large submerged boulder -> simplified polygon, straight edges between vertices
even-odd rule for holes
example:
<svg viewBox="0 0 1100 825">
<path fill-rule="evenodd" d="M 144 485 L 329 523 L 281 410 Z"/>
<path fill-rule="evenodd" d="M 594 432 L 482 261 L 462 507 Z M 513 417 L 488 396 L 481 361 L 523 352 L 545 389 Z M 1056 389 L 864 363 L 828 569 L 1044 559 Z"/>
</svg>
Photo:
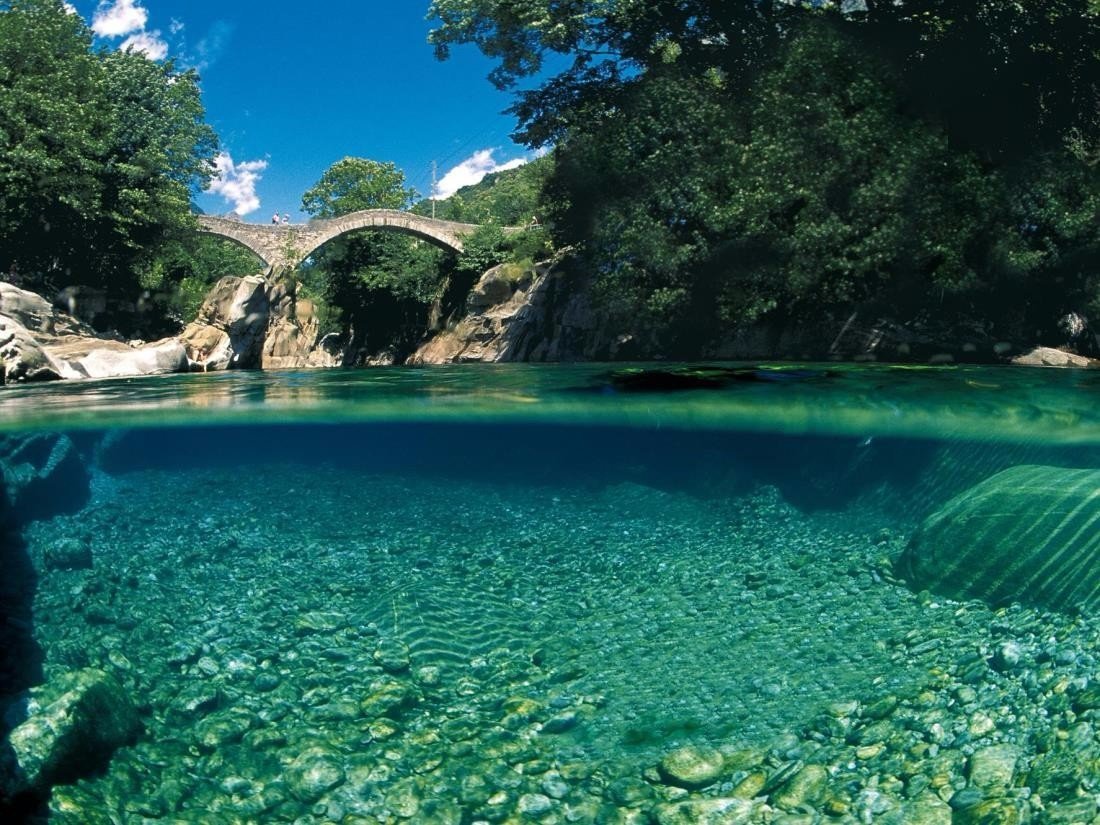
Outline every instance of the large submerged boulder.
<svg viewBox="0 0 1100 825">
<path fill-rule="evenodd" d="M 1100 470 L 1021 465 L 998 473 L 955 497 L 925 520 L 896 564 L 899 574 L 914 587 L 958 599 L 978 598 L 996 606 L 1013 602 L 1054 609 L 1090 611 L 1100 607 Z"/>
<path fill-rule="evenodd" d="M 11 798 L 25 794 L 45 795 L 53 785 L 71 782 L 102 769 L 117 749 L 133 742 L 142 729 L 136 707 L 116 679 L 102 670 L 85 669 L 65 674 L 55 681 L 33 690 L 27 709 L 27 718 L 11 731 L 0 774 L 0 797 Z"/>
<path fill-rule="evenodd" d="M 53 433 L 30 433 L 32 434 L 0 436 L 0 494 L 10 518 L 17 524 L 79 510 L 87 501 L 90 494 L 90 473 L 85 460 L 69 435 Z"/>
</svg>

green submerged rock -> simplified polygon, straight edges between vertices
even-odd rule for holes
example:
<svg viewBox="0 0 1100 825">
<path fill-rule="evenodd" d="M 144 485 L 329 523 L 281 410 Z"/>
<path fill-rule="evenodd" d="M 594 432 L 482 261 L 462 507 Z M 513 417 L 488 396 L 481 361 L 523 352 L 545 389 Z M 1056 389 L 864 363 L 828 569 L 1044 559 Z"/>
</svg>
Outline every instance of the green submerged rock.
<svg viewBox="0 0 1100 825">
<path fill-rule="evenodd" d="M 958 599 L 978 598 L 996 606 L 1015 602 L 1059 610 L 1094 610 L 1100 606 L 1100 471 L 1042 466 L 1020 465 L 998 473 L 954 498 L 923 522 L 897 563 L 898 573 L 914 587 Z"/>
<path fill-rule="evenodd" d="M 34 690 L 28 709 L 28 717 L 11 732 L 0 778 L 0 798 L 26 793 L 45 794 L 54 784 L 70 782 L 101 769 L 116 749 L 133 742 L 142 728 L 136 708 L 117 680 L 104 671 L 90 668 L 64 674 L 54 681 Z"/>
<path fill-rule="evenodd" d="M 658 770 L 663 780 L 669 784 L 688 789 L 700 789 L 712 784 L 723 774 L 725 764 L 723 754 L 716 749 L 704 746 L 688 745 L 666 754 L 659 763 Z"/>
</svg>

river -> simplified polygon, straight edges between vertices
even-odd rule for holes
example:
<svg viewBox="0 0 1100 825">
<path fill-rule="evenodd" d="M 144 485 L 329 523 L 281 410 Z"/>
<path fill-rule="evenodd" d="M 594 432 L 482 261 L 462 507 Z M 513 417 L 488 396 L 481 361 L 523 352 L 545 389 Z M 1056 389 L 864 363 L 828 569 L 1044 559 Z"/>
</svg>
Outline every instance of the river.
<svg viewBox="0 0 1100 825">
<path fill-rule="evenodd" d="M 651 364 L 227 373 L 3 388 L 0 423 L 8 444 L 66 438 L 87 487 L 28 486 L 9 545 L 8 613 L 29 624 L 3 683 L 42 682 L 41 700 L 16 699 L 7 725 L 22 724 L 74 674 L 104 674 L 132 704 L 141 726 L 90 775 L 57 776 L 49 801 L 19 814 L 64 823 L 131 822 L 554 823 L 1087 822 L 1097 815 L 1096 668 L 1100 629 L 1085 591 L 1049 588 L 1009 562 L 996 579 L 969 556 L 967 523 L 991 518 L 973 547 L 1036 546 L 1071 529 L 1073 558 L 1091 552 L 1092 522 L 1042 521 L 1055 511 L 1084 520 L 1097 487 L 1086 474 L 1080 499 L 1030 506 L 1074 470 L 1100 470 L 1100 375 L 1084 371 L 838 365 Z M 1046 577 L 1090 583 L 1091 556 L 1077 567 L 1039 564 Z M 1021 495 L 1011 473 L 1041 467 L 1036 495 Z"/>
</svg>

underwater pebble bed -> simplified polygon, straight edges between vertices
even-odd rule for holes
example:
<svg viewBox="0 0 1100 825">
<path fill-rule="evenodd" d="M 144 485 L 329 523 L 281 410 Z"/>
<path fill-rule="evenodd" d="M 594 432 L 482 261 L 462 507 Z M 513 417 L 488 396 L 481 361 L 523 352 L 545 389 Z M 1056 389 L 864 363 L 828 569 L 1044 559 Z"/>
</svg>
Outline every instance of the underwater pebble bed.
<svg viewBox="0 0 1100 825">
<path fill-rule="evenodd" d="M 1100 622 L 1026 609 L 954 603 L 910 591 L 889 572 L 912 527 L 875 509 L 803 512 L 770 487 L 704 498 L 635 484 L 530 486 L 294 465 L 100 475 L 93 500 L 82 513 L 30 525 L 25 539 L 41 574 L 35 606 L 37 636 L 46 656 L 46 677 L 92 666 L 115 675 L 141 708 L 145 731 L 137 744 L 117 752 L 106 775 L 53 789 L 51 822 L 543 823 L 1090 822 L 1096 819 L 1100 752 L 1094 728 L 1100 693 L 1095 673 Z"/>
</svg>

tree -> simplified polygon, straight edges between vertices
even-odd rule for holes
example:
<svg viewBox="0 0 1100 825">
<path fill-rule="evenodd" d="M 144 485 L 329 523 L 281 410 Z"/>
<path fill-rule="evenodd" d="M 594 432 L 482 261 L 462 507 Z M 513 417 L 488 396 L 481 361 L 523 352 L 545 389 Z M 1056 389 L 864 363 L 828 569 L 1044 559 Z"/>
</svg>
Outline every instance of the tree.
<svg viewBox="0 0 1100 825">
<path fill-rule="evenodd" d="M 193 229 L 189 196 L 209 180 L 217 141 L 213 130 L 204 123 L 197 74 L 177 71 L 171 62 L 156 63 L 137 53 L 92 52 L 91 34 L 79 16 L 67 12 L 60 0 L 11 0 L 0 5 L 0 271 L 17 273 L 39 288 L 79 283 L 105 287 L 111 294 L 132 298 L 162 243 Z"/>
<path fill-rule="evenodd" d="M 371 230 L 362 230 L 331 241 L 301 267 L 300 274 L 308 292 L 321 303 L 335 309 L 328 317 L 341 321 L 353 331 L 356 346 L 372 353 L 389 346 L 410 347 L 423 332 L 428 305 L 442 293 L 449 259 L 441 250 L 407 236 Z M 303 195 L 303 211 L 325 219 L 366 209 L 406 209 L 416 196 L 415 190 L 406 186 L 404 173 L 393 164 L 358 158 L 343 158 L 323 173 L 321 179 Z"/>
<path fill-rule="evenodd" d="M 553 159 L 548 155 L 533 160 L 518 167 L 486 175 L 480 182 L 463 188 L 445 199 L 435 201 L 435 214 L 440 219 L 479 224 L 492 223 L 502 226 L 518 226 L 528 224 L 533 216 L 537 217 L 541 209 L 542 190 L 553 169 Z M 433 203 L 424 199 L 412 209 L 419 214 L 431 216 Z"/>
<path fill-rule="evenodd" d="M 367 209 L 406 209 L 418 195 L 414 189 L 405 187 L 405 174 L 391 162 L 382 162 L 360 158 L 347 157 L 331 165 L 322 175 L 319 181 L 304 194 L 302 201 L 302 209 L 309 214 L 321 218 L 329 218 Z"/>
<path fill-rule="evenodd" d="M 534 90 L 520 94 L 514 110 L 531 145 L 559 140 L 567 127 L 594 106 L 609 106 L 618 90 L 649 70 L 674 63 L 693 76 L 720 71 L 734 93 L 748 87 L 803 18 L 828 15 L 850 27 L 866 48 L 893 63 L 912 103 L 924 114 L 946 120 L 950 135 L 975 149 L 989 144 L 994 152 L 1019 152 L 1039 137 L 1046 145 L 1064 139 L 1069 128 L 1096 129 L 1100 96 L 1100 17 L 1095 0 L 1030 0 L 1026 3 L 1001 0 L 817 0 L 808 3 L 782 0 L 433 0 L 428 17 L 438 24 L 429 37 L 441 59 L 456 45 L 473 44 L 498 64 L 489 77 L 501 88 L 513 88 L 519 79 L 540 75 L 550 54 L 571 57 L 569 66 Z"/>
<path fill-rule="evenodd" d="M 443 58 L 452 46 L 472 42 L 498 63 L 491 78 L 504 89 L 546 70 L 550 54 L 570 58 L 564 69 L 516 99 L 520 136 L 531 145 L 555 142 L 555 164 L 541 205 L 554 225 L 558 246 L 576 247 L 582 268 L 594 276 L 598 296 L 623 327 L 664 353 L 694 354 L 731 329 L 758 319 L 838 315 L 869 302 L 887 302 L 894 312 L 966 313 L 979 305 L 1032 319 L 1056 292 L 1066 303 L 1088 299 L 1098 258 L 1096 158 L 1100 157 L 1100 23 L 1095 0 L 966 0 L 882 0 L 792 3 L 787 0 L 434 0 L 432 40 Z"/>
</svg>

